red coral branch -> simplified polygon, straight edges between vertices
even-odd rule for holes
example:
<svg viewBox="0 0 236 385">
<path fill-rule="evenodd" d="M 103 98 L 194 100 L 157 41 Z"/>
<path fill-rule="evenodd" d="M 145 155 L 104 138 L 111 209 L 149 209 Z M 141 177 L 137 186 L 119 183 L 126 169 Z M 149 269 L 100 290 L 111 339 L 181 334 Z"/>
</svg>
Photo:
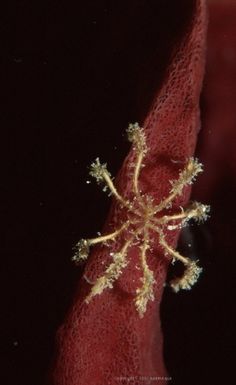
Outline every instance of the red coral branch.
<svg viewBox="0 0 236 385">
<path fill-rule="evenodd" d="M 137 384 L 166 383 L 166 371 L 162 354 L 162 337 L 159 308 L 169 260 L 165 256 L 157 239 L 148 255 L 148 261 L 155 278 L 154 294 L 155 300 L 149 304 L 144 317 L 139 317 L 133 304 L 133 299 L 140 277 L 140 271 L 134 267 L 138 262 L 138 248 L 132 245 L 128 254 L 130 262 L 111 290 L 106 290 L 100 295 L 96 295 L 89 304 L 84 301 L 91 289 L 91 283 L 104 273 L 104 268 L 110 261 L 110 255 L 105 247 L 96 246 L 90 256 L 73 305 L 65 322 L 58 332 L 58 355 L 53 374 L 53 384 L 58 385 L 94 385 Z M 202 82 L 205 51 L 205 1 L 196 0 L 189 25 L 181 42 L 176 48 L 161 88 L 157 93 L 143 126 L 147 142 L 148 151 L 145 160 L 145 166 L 140 173 L 140 186 L 143 193 L 152 196 L 157 205 L 170 193 L 170 181 L 178 178 L 179 171 L 193 154 L 200 125 L 199 118 L 199 96 Z M 130 151 L 116 180 L 117 189 L 123 197 L 129 198 L 132 193 L 130 166 L 134 161 L 134 152 Z M 124 212 L 114 200 L 104 231 L 113 231 L 123 220 Z M 185 186 L 183 194 L 174 199 L 174 206 L 184 206 L 189 198 L 190 188 Z M 179 229 L 165 235 L 170 246 L 176 247 Z"/>
</svg>

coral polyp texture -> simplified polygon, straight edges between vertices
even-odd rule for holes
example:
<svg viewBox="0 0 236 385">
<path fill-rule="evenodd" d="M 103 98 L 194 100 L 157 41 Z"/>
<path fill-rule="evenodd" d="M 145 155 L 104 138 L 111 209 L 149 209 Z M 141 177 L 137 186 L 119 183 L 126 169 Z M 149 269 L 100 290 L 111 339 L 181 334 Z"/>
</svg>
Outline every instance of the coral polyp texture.
<svg viewBox="0 0 236 385">
<path fill-rule="evenodd" d="M 76 246 L 76 251 L 72 259 L 77 263 L 86 259 L 89 255 L 90 245 L 102 244 L 109 249 L 113 243 L 119 244 L 119 248 L 109 253 L 111 261 L 102 274 L 92 284 L 91 291 L 84 300 L 88 305 L 95 295 L 102 295 L 104 290 L 111 289 L 129 263 L 128 252 L 133 245 L 139 248 L 139 263 L 134 267 L 141 270 L 142 275 L 134 298 L 135 306 L 140 317 L 144 317 L 149 301 L 155 300 L 154 289 L 155 282 L 154 274 L 148 263 L 148 255 L 157 238 L 166 258 L 171 258 L 173 263 L 178 260 L 184 264 L 185 268 L 183 275 L 172 280 L 170 285 L 176 293 L 181 289 L 188 290 L 195 284 L 202 270 L 197 264 L 197 262 L 182 255 L 167 243 L 165 232 L 183 228 L 191 219 L 201 222 L 207 219 L 209 211 L 209 206 L 196 202 L 191 202 L 184 209 L 181 205 L 173 211 L 172 205 L 177 196 L 181 196 L 186 185 L 192 184 L 196 176 L 203 171 L 202 164 L 196 159 L 190 157 L 183 166 L 177 179 L 170 182 L 170 189 L 169 194 L 157 204 L 151 195 L 143 192 L 139 185 L 139 176 L 145 166 L 145 157 L 148 151 L 144 130 L 136 123 L 129 125 L 127 131 L 128 139 L 133 144 L 134 160 L 132 167 L 132 172 L 130 176 L 132 180 L 132 193 L 129 199 L 124 198 L 119 192 L 115 186 L 106 164 L 102 164 L 98 157 L 91 166 L 90 174 L 114 196 L 125 213 L 123 223 L 112 232 L 93 239 L 81 239 Z"/>
</svg>

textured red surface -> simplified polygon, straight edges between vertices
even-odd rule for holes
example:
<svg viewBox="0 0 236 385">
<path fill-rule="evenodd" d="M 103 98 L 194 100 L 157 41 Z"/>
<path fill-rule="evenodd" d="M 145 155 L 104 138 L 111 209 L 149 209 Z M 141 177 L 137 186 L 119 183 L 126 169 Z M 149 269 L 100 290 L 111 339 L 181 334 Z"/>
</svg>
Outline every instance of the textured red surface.
<svg viewBox="0 0 236 385">
<path fill-rule="evenodd" d="M 93 299 L 88 306 L 83 300 L 92 286 L 82 277 L 73 305 L 65 322 L 60 328 L 57 339 L 58 347 L 57 358 L 53 373 L 53 385 L 112 385 L 119 384 L 146 385 L 155 383 L 162 384 L 166 383 L 165 379 L 157 378 L 167 375 L 162 357 L 162 335 L 159 314 L 159 308 L 168 265 L 167 260 L 158 244 L 158 239 L 148 257 L 148 262 L 155 275 L 155 301 L 148 304 L 144 317 L 140 319 L 133 303 L 135 291 L 139 284 L 140 273 L 135 267 L 138 256 L 137 249 L 133 246 L 128 253 L 129 264 L 112 290 L 107 290 Z M 177 178 L 179 170 L 194 152 L 197 134 L 200 128 L 199 115 L 199 95 L 202 82 L 205 51 L 205 10 L 204 1 L 198 0 L 196 4 L 183 39 L 176 48 L 161 88 L 158 92 L 148 115 L 143 124 L 149 149 L 140 178 L 140 183 L 142 191 L 152 195 L 157 203 L 168 194 L 170 187 L 169 181 Z M 92 249 L 84 274 L 91 282 L 103 273 L 105 264 L 110 262 L 109 250 L 101 245 Z M 129 168 L 134 153 L 129 153 L 116 180 L 116 185 L 121 194 L 128 197 L 131 193 Z M 121 223 L 124 213 L 114 201 L 105 227 L 106 231 Z M 190 191 L 188 187 L 175 204 L 186 204 Z M 166 236 L 171 245 L 176 246 L 178 232 Z M 116 243 L 115 248 L 121 246 Z"/>
<path fill-rule="evenodd" d="M 236 114 L 235 104 L 236 96 L 236 27 L 235 23 L 236 11 L 236 4 L 234 0 L 212 2 L 209 9 L 209 23 L 207 65 L 206 84 L 204 92 L 205 109 L 204 126 L 207 128 L 203 131 L 200 145 L 199 154 L 205 165 L 205 171 L 201 178 L 201 184 L 198 185 L 198 199 L 209 200 L 214 196 L 214 192 L 219 190 L 220 186 L 228 178 L 232 180 L 236 173 L 236 154 L 235 150 Z"/>
</svg>

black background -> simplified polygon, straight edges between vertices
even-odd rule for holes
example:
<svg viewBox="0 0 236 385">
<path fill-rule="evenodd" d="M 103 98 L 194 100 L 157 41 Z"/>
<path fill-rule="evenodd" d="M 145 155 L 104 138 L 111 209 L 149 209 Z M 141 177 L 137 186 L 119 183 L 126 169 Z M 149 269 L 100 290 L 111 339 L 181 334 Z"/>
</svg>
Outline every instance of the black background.
<svg viewBox="0 0 236 385">
<path fill-rule="evenodd" d="M 1 328 L 2 372 L 5 377 L 1 384 L 40 385 L 44 383 L 54 349 L 55 332 L 62 321 L 70 304 L 75 285 L 81 272 L 71 264 L 72 247 L 79 238 L 90 236 L 101 229 L 109 206 L 109 199 L 93 184 L 87 184 L 88 165 L 98 156 L 108 163 L 113 175 L 117 172 L 129 148 L 124 133 L 129 122 L 141 121 L 148 109 L 154 91 L 160 84 L 174 44 L 181 37 L 195 1 L 104 1 L 89 1 L 80 5 L 78 1 L 21 1 L 6 5 L 0 14 L 1 56 L 1 106 L 0 110 L 2 146 L 1 199 L 1 263 L 2 267 L 1 284 L 3 324 Z M 214 217 L 204 226 L 192 230 L 198 255 L 206 271 L 199 285 L 190 293 L 181 293 L 177 296 L 166 289 L 162 306 L 162 316 L 165 339 L 165 360 L 174 384 L 184 385 L 225 383 L 230 384 L 233 379 L 231 362 L 233 353 L 232 332 L 233 328 L 232 265 L 222 265 L 222 254 L 233 262 L 232 225 L 223 203 L 233 200 L 235 190 L 224 187 L 212 199 Z M 219 233 L 228 234 L 222 245 Z M 226 180 L 224 186 L 232 183 Z"/>
</svg>

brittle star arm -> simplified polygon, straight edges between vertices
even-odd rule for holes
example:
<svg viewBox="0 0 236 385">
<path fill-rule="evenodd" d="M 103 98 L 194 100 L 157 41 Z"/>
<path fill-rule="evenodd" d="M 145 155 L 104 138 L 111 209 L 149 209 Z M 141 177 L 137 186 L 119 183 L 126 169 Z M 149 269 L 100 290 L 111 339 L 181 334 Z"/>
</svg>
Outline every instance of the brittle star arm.
<svg viewBox="0 0 236 385">
<path fill-rule="evenodd" d="M 134 123 L 136 124 L 130 124 L 127 130 L 128 137 L 129 141 L 133 143 L 137 156 L 137 161 L 136 159 L 133 177 L 133 183 L 134 193 L 138 196 L 140 196 L 140 192 L 138 184 L 138 181 L 141 169 L 143 164 L 142 164 L 145 154 L 146 156 L 147 149 L 145 136 L 142 128 L 139 127 L 138 123 Z"/>
<path fill-rule="evenodd" d="M 127 203 L 123 198 L 118 192 L 115 186 L 114 185 L 109 173 L 105 171 L 103 175 L 104 177 L 104 179 L 107 185 L 110 190 L 110 191 L 117 199 L 118 200 L 125 206 L 127 206 Z"/>
<path fill-rule="evenodd" d="M 104 243 L 110 240 L 115 240 L 117 236 L 118 236 L 130 225 L 129 221 L 126 221 L 122 226 L 115 231 L 111 233 L 105 235 L 90 239 L 81 239 L 76 245 L 76 251 L 73 257 L 72 258 L 73 261 L 78 262 L 81 260 L 86 260 L 89 254 L 89 247 L 96 244 L 100 243 Z"/>
<path fill-rule="evenodd" d="M 89 303 L 93 297 L 100 294 L 107 288 L 112 288 L 113 286 L 113 282 L 118 279 L 120 275 L 121 275 L 123 270 L 127 265 L 128 264 L 127 257 L 128 250 L 133 241 L 134 236 L 132 238 L 126 241 L 121 251 L 117 252 L 111 254 L 113 261 L 108 267 L 105 271 L 103 275 L 96 280 L 89 294 L 85 299 L 86 303 Z"/>
<path fill-rule="evenodd" d="M 134 178 L 133 182 L 134 186 L 134 190 L 135 194 L 140 195 L 140 193 L 138 185 L 138 180 L 142 163 L 143 159 L 143 154 L 139 152 L 138 155 L 137 161 L 135 167 L 134 174 Z"/>
<path fill-rule="evenodd" d="M 145 312 L 146 312 L 147 304 L 149 300 L 154 300 L 154 297 L 153 286 L 155 282 L 154 276 L 147 263 L 147 257 L 146 253 L 149 248 L 149 243 L 148 230 L 145 226 L 144 231 L 144 238 L 142 246 L 140 247 L 141 251 L 141 264 L 143 275 L 141 279 L 142 283 L 142 286 L 137 289 L 136 292 L 135 305 L 138 312 L 141 318 L 142 318 Z"/>
<path fill-rule="evenodd" d="M 160 231 L 159 234 L 159 241 L 162 246 L 163 246 L 164 250 L 170 254 L 173 258 L 174 261 L 175 259 L 179 260 L 184 264 L 186 268 L 183 275 L 181 277 L 177 277 L 170 282 L 170 285 L 175 292 L 177 292 L 181 289 L 188 290 L 196 283 L 202 271 L 202 268 L 197 265 L 197 261 L 190 260 L 189 258 L 183 256 L 177 251 L 170 247 L 166 241 L 164 235 L 162 231 Z"/>
<path fill-rule="evenodd" d="M 111 240 L 115 240 L 116 237 L 129 226 L 129 221 L 128 221 L 124 223 L 120 228 L 113 232 L 102 236 L 96 237 L 98 238 L 88 239 L 87 241 L 89 245 L 94 245 L 100 243 L 105 243 L 107 241 Z"/>
<path fill-rule="evenodd" d="M 209 211 L 210 211 L 210 207 L 207 205 L 202 204 L 196 201 L 194 201 L 185 209 L 181 207 L 181 212 L 177 214 L 169 215 L 164 215 L 163 217 L 159 218 L 152 218 L 152 222 L 158 225 L 162 224 L 166 224 L 172 221 L 182 221 L 177 225 L 169 226 L 168 229 L 174 229 L 179 227 L 191 219 L 194 219 L 200 222 L 203 221 L 207 220 Z"/>
<path fill-rule="evenodd" d="M 148 224 L 149 229 L 150 229 L 159 234 L 159 242 L 167 253 L 172 256 L 174 260 L 176 259 L 181 261 L 186 267 L 191 261 L 189 258 L 182 256 L 179 252 L 175 250 L 170 246 L 168 244 L 165 239 L 165 237 L 163 231 L 156 226 L 150 223 L 151 224 Z"/>
<path fill-rule="evenodd" d="M 192 183 L 197 175 L 199 173 L 203 171 L 202 166 L 203 165 L 196 160 L 197 159 L 191 158 L 190 158 L 187 164 L 183 170 L 184 171 L 180 172 L 179 177 L 176 181 L 172 182 L 172 187 L 169 196 L 163 200 L 160 204 L 155 207 L 155 213 L 159 212 L 165 208 L 170 204 L 171 204 L 174 199 L 182 193 L 183 189 L 186 185 L 192 184 Z"/>
<path fill-rule="evenodd" d="M 98 183 L 103 182 L 105 182 L 106 187 L 108 187 L 112 195 L 114 195 L 119 202 L 124 206 L 128 208 L 130 207 L 130 202 L 126 200 L 120 195 L 115 186 L 112 180 L 111 175 L 108 171 L 107 169 L 107 165 L 105 164 L 101 164 L 99 158 L 96 158 L 95 162 L 92 163 L 90 169 L 90 175 L 94 177 L 97 181 Z"/>
<path fill-rule="evenodd" d="M 186 267 L 191 261 L 189 258 L 182 256 L 179 252 L 175 250 L 170 246 L 168 244 L 165 239 L 164 235 L 162 231 L 159 231 L 159 241 L 160 243 L 163 247 L 166 252 L 172 256 L 174 260 L 176 259 L 181 261 Z"/>
</svg>

